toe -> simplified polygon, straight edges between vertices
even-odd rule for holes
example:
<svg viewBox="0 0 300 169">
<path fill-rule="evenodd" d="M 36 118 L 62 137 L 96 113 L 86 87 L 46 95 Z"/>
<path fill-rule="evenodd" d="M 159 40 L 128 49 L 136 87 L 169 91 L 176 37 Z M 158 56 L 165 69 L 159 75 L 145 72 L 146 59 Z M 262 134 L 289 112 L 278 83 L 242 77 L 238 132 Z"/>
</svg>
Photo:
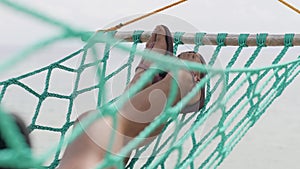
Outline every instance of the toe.
<svg viewBox="0 0 300 169">
<path fill-rule="evenodd" d="M 158 27 L 157 25 L 153 32 L 154 33 L 156 34 L 156 41 L 166 41 L 166 33 L 165 29 L 162 25 L 158 25 Z"/>
<path fill-rule="evenodd" d="M 162 35 L 165 36 L 166 34 L 164 27 L 161 25 L 157 25 L 159 26 L 156 26 L 153 32 L 154 33 L 158 35 Z"/>
</svg>

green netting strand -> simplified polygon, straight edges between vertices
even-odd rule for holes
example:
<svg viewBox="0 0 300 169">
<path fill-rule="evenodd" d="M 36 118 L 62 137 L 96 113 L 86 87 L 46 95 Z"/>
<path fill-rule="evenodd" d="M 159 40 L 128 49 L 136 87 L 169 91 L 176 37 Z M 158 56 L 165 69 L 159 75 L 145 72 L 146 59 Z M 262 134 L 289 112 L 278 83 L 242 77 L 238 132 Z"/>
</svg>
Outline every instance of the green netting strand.
<svg viewBox="0 0 300 169">
<path fill-rule="evenodd" d="M 234 69 L 232 68 L 241 57 L 242 50 L 247 47 L 248 34 L 240 34 L 238 40 L 238 46 L 233 56 L 229 58 L 224 69 L 218 69 L 213 67 L 220 56 L 222 48 L 226 48 L 227 33 L 218 33 L 216 41 L 217 45 L 212 56 L 206 56 L 209 60 L 207 66 L 185 61 L 180 62 L 173 57 L 164 57 L 160 54 L 142 51 L 138 49 L 143 31 L 135 31 L 132 36 L 133 43 L 128 46 L 113 38 L 114 32 L 105 33 L 101 32 L 93 33 L 86 37 L 88 41 L 83 48 L 57 61 L 37 70 L 0 82 L 1 91 L 0 101 L 5 102 L 6 96 L 10 95 L 9 88 L 17 87 L 25 91 L 31 96 L 37 98 L 37 105 L 32 105 L 36 110 L 32 113 L 31 122 L 28 127 L 31 132 L 38 131 L 45 131 L 58 134 L 59 138 L 40 156 L 31 155 L 31 150 L 23 144 L 24 140 L 18 132 L 12 120 L 0 109 L 0 132 L 5 142 L 9 145 L 9 149 L 0 150 L 0 166 L 4 166 L 36 168 L 54 168 L 59 165 L 60 157 L 63 152 L 63 148 L 75 139 L 90 124 L 95 120 L 104 116 L 113 117 L 115 127 L 117 110 L 131 97 L 141 89 L 143 85 L 157 73 L 153 68 L 147 71 L 136 84 L 123 95 L 117 96 L 111 100 L 107 100 L 105 88 L 110 79 L 127 69 L 126 81 L 123 85 L 128 84 L 131 78 L 132 65 L 136 55 L 152 61 L 166 71 L 176 72 L 180 69 L 185 69 L 208 73 L 176 106 L 170 104 L 176 93 L 173 85 L 166 108 L 138 137 L 146 137 L 159 126 L 165 124 L 164 129 L 152 143 L 136 149 L 127 165 L 123 164 L 124 156 L 139 145 L 143 140 L 136 138 L 123 148 L 117 155 L 109 154 L 97 168 L 104 168 L 108 166 L 114 166 L 118 168 L 168 168 L 171 164 L 167 162 L 173 154 L 178 154 L 172 160 L 175 168 L 215 168 L 220 165 L 247 132 L 260 118 L 274 101 L 299 74 L 300 57 L 296 56 L 291 62 L 281 63 L 282 58 L 286 56 L 289 49 L 293 47 L 294 34 L 286 34 L 284 38 L 284 45 L 280 53 L 274 56 L 272 63 L 268 66 L 257 68 L 251 67 L 258 58 L 263 48 L 267 48 L 266 41 L 268 34 L 257 34 L 256 41 L 257 45 L 253 53 L 246 59 L 242 68 Z M 69 38 L 78 38 L 87 31 L 81 31 L 29 8 L 6 0 L 0 0 L 1 3 L 23 13 L 43 21 L 51 25 L 62 29 L 64 33 L 33 45 L 16 57 L 0 66 L 0 70 L 3 71 L 12 66 L 16 61 L 21 61 L 34 52 L 58 41 Z M 74 119 L 71 119 L 76 98 L 90 91 L 97 92 L 97 104 L 94 108 L 100 113 L 83 121 L 82 128 L 75 127 L 73 134 L 69 136 L 65 135 L 74 124 Z M 58 127 L 54 127 L 36 123 L 41 114 L 41 108 L 48 98 L 54 98 L 68 102 L 67 111 L 62 113 L 66 114 L 64 124 Z M 56 70 L 75 74 L 74 87 L 70 94 L 62 94 L 50 91 L 50 82 Z M 205 105 L 200 111 L 186 115 L 179 115 L 180 105 L 185 105 L 205 84 L 207 96 L 206 95 Z M 108 73 L 109 61 L 113 49 L 118 49 L 129 53 L 127 63 Z M 97 83 L 91 86 L 79 88 L 80 79 L 87 68 L 96 68 Z M 30 85 L 27 85 L 22 81 L 41 73 L 46 74 L 42 92 L 35 91 Z M 205 133 L 199 130 L 212 115 L 220 111 L 220 119 Z M 174 54 L 178 52 L 179 46 L 183 45 L 182 38 L 185 32 L 175 32 L 174 37 Z M 199 47 L 204 45 L 203 40 L 205 33 L 196 33 L 194 51 L 199 51 Z M 74 58 L 80 60 L 79 66 L 74 68 L 63 64 Z M 204 159 L 199 159 L 207 148 L 214 145 L 212 151 Z M 103 53 L 98 53 L 96 43 L 100 43 L 105 46 Z M 87 64 L 88 51 L 92 53 L 92 62 Z M 174 131 L 171 135 L 168 132 L 173 126 Z M 45 166 L 45 162 L 50 160 L 49 166 Z M 151 154 L 144 158 L 148 150 Z M 235 98 L 235 103 L 229 102 Z M 186 143 L 191 145 L 185 148 Z M 113 134 L 110 139 L 114 139 Z M 128 94 L 129 98 L 124 96 Z M 220 92 L 216 91 L 221 88 Z"/>
</svg>

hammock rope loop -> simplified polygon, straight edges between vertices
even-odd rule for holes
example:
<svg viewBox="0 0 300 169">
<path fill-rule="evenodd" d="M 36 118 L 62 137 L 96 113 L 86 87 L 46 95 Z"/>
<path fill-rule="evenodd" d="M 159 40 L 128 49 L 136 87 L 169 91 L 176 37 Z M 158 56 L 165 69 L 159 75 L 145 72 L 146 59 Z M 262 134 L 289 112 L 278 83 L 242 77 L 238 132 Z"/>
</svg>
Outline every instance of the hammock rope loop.
<svg viewBox="0 0 300 169">
<path fill-rule="evenodd" d="M 247 40 L 249 36 L 249 34 L 240 34 L 238 39 L 238 43 L 240 47 L 248 47 L 247 42 Z"/>
<path fill-rule="evenodd" d="M 272 63 L 272 64 L 276 64 L 279 63 L 279 62 L 284 56 L 290 47 L 293 47 L 293 42 L 294 34 L 285 34 L 284 39 L 284 47 L 280 53 L 274 60 Z"/>
<path fill-rule="evenodd" d="M 174 35 L 174 45 L 173 50 L 174 48 L 173 52 L 175 56 L 177 52 L 177 50 L 179 45 L 184 44 L 181 39 L 185 32 L 175 32 Z"/>
<path fill-rule="evenodd" d="M 225 43 L 227 35 L 229 34 L 225 33 L 219 33 L 217 36 L 217 42 L 218 46 L 226 46 L 226 43 Z"/>
<path fill-rule="evenodd" d="M 130 53 L 130 55 L 127 62 L 128 67 L 127 72 L 127 76 L 126 85 L 128 85 L 130 81 L 131 77 L 132 61 L 133 63 L 137 47 L 137 44 L 142 42 L 141 40 L 141 36 L 144 31 L 140 30 L 135 30 L 133 33 L 132 37 L 133 41 L 132 47 Z"/>
<path fill-rule="evenodd" d="M 247 40 L 249 36 L 249 34 L 240 34 L 238 40 L 239 47 L 238 48 L 233 56 L 227 65 L 226 68 L 229 68 L 233 66 L 233 65 L 236 61 L 241 52 L 244 47 L 248 47 L 247 42 Z"/>
<path fill-rule="evenodd" d="M 195 35 L 194 43 L 195 43 L 194 51 L 197 52 L 199 51 L 199 47 L 204 45 L 203 40 L 203 39 L 206 34 L 206 33 L 201 32 L 197 32 Z"/>
<path fill-rule="evenodd" d="M 106 62 L 109 58 L 110 54 L 110 48 L 111 46 L 107 44 L 105 47 L 104 53 L 104 57 L 102 58 L 102 62 Z M 108 36 L 110 37 L 114 37 L 116 33 L 116 31 L 109 31 L 111 32 L 107 32 Z"/>
<path fill-rule="evenodd" d="M 284 46 L 287 47 L 292 47 L 293 46 L 293 42 L 294 36 L 296 34 L 285 34 L 284 41 Z"/>
<path fill-rule="evenodd" d="M 219 33 L 217 36 L 217 40 L 216 40 L 218 45 L 215 50 L 213 55 L 208 63 L 208 65 L 214 65 L 215 61 L 216 61 L 217 57 L 218 56 L 220 52 L 222 47 L 225 46 L 225 42 L 227 35 L 227 33 Z"/>
<path fill-rule="evenodd" d="M 136 30 L 133 32 L 132 39 L 133 37 L 133 41 L 136 45 L 138 43 L 142 43 L 141 39 L 141 35 L 142 35 L 144 31 L 142 30 Z"/>
<path fill-rule="evenodd" d="M 266 46 L 266 41 L 268 34 L 266 33 L 260 33 L 262 34 L 257 34 L 256 38 L 256 42 L 258 47 L 266 47 L 267 45 Z"/>
</svg>

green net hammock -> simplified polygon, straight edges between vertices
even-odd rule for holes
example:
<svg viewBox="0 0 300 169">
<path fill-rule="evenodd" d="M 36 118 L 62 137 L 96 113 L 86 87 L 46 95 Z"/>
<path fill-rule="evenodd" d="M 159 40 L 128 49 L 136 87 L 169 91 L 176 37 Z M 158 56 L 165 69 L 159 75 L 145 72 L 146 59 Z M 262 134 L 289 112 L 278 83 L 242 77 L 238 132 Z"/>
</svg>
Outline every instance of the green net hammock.
<svg viewBox="0 0 300 169">
<path fill-rule="evenodd" d="M 162 124 L 166 124 L 161 134 L 150 144 L 134 150 L 128 163 L 124 167 L 123 160 L 124 156 L 137 146 L 142 141 L 137 138 L 133 140 L 116 155 L 108 154 L 98 168 L 105 168 L 111 165 L 120 168 L 214 168 L 220 165 L 246 133 L 259 119 L 276 98 L 280 96 L 286 87 L 293 82 L 300 72 L 299 66 L 300 62 L 299 53 L 290 57 L 289 61 L 282 62 L 290 49 L 298 49 L 300 44 L 299 35 L 292 34 L 278 35 L 259 34 L 255 35 L 244 34 L 236 35 L 229 35 L 225 33 L 214 35 L 202 33 L 191 34 L 180 32 L 174 33 L 174 55 L 185 44 L 193 44 L 189 47 L 198 52 L 204 46 L 213 46 L 214 50 L 211 55 L 204 55 L 208 64 L 207 66 L 189 62 L 180 62 L 173 58 L 162 58 L 159 54 L 144 52 L 141 48 L 149 36 L 149 32 L 137 31 L 131 33 L 125 32 L 94 33 L 92 34 L 73 29 L 69 26 L 9 1 L 1 0 L 0 2 L 17 10 L 33 16 L 55 26 L 62 28 L 63 34 L 38 43 L 32 46 L 18 55 L 0 64 L 1 73 L 35 51 L 46 47 L 58 41 L 69 38 L 81 38 L 86 41 L 86 45 L 81 49 L 49 65 L 31 72 L 0 82 L 0 102 L 5 102 L 10 88 L 15 87 L 19 88 L 38 100 L 31 118 L 31 122 L 28 128 L 31 132 L 42 131 L 59 134 L 56 141 L 52 142 L 42 154 L 38 156 L 34 155 L 24 142 L 15 125 L 7 114 L 0 110 L 0 130 L 5 141 L 10 148 L 8 149 L 0 150 L 0 166 L 10 166 L 18 168 L 54 168 L 58 166 L 64 148 L 82 132 L 82 128 L 76 127 L 70 135 L 74 120 L 74 109 L 77 98 L 89 92 L 96 93 L 96 103 L 93 109 L 97 109 L 105 116 L 116 117 L 117 109 L 123 105 L 126 100 L 140 90 L 147 80 L 156 73 L 155 69 L 148 70 L 138 82 L 124 94 L 109 98 L 106 91 L 109 81 L 123 72 L 126 78 L 122 81 L 124 86 L 130 81 L 136 60 L 141 56 L 152 61 L 158 66 L 168 71 L 176 73 L 180 69 L 187 69 L 202 72 L 207 72 L 207 76 L 198 83 L 194 88 L 179 104 L 172 107 L 170 103 L 177 92 L 172 88 L 165 111 L 152 122 L 138 137 L 145 137 Z M 65 115 L 63 125 L 54 127 L 50 125 L 37 123 L 38 119 L 42 112 L 42 108 L 49 98 L 54 98 L 67 103 L 67 108 L 65 112 L 58 112 Z M 50 90 L 52 77 L 55 71 L 75 74 L 72 90 L 69 94 L 64 94 Z M 183 115 L 179 114 L 180 104 L 186 104 L 202 86 L 206 86 L 206 95 L 205 106 L 198 112 Z M 97 76 L 97 83 L 87 87 L 80 87 L 81 80 L 88 68 L 94 68 Z M 39 74 L 45 74 L 45 79 L 40 80 L 43 82 L 42 91 L 37 91 L 22 81 Z M 115 69 L 108 71 L 114 50 L 123 51 L 121 57 L 128 56 L 125 63 Z M 235 50 L 225 63 L 226 68 L 215 68 L 221 52 L 229 48 Z M 260 55 L 264 49 L 277 48 L 281 45 L 281 51 L 271 56 Z M 267 66 L 255 67 L 255 62 L 261 57 L 268 57 L 271 63 Z M 74 67 L 67 66 L 67 62 L 75 58 L 80 63 Z M 83 121 L 82 126 L 87 127 L 97 117 L 92 117 Z M 243 51 L 252 49 L 251 54 L 245 58 Z M 243 67 L 234 68 L 239 61 L 243 62 Z M 113 36 L 133 42 L 121 42 Z M 102 54 L 97 49 L 103 47 Z"/>
</svg>

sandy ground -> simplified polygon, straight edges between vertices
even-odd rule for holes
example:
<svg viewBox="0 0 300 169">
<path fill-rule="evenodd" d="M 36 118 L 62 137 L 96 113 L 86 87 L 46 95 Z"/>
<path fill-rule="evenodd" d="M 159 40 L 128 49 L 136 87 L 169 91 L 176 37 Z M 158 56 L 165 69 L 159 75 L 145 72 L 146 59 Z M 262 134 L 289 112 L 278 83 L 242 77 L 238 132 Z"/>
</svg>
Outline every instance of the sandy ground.
<svg viewBox="0 0 300 169">
<path fill-rule="evenodd" d="M 223 163 L 220 168 L 223 169 L 229 169 L 242 168 L 249 169 L 253 168 L 260 169 L 279 169 L 286 168 L 295 169 L 299 168 L 298 159 L 299 161 L 300 145 L 300 122 L 299 107 L 300 101 L 298 93 L 300 83 L 298 78 L 294 83 L 289 86 L 279 99 L 275 101 L 266 113 L 246 135 Z"/>
</svg>

